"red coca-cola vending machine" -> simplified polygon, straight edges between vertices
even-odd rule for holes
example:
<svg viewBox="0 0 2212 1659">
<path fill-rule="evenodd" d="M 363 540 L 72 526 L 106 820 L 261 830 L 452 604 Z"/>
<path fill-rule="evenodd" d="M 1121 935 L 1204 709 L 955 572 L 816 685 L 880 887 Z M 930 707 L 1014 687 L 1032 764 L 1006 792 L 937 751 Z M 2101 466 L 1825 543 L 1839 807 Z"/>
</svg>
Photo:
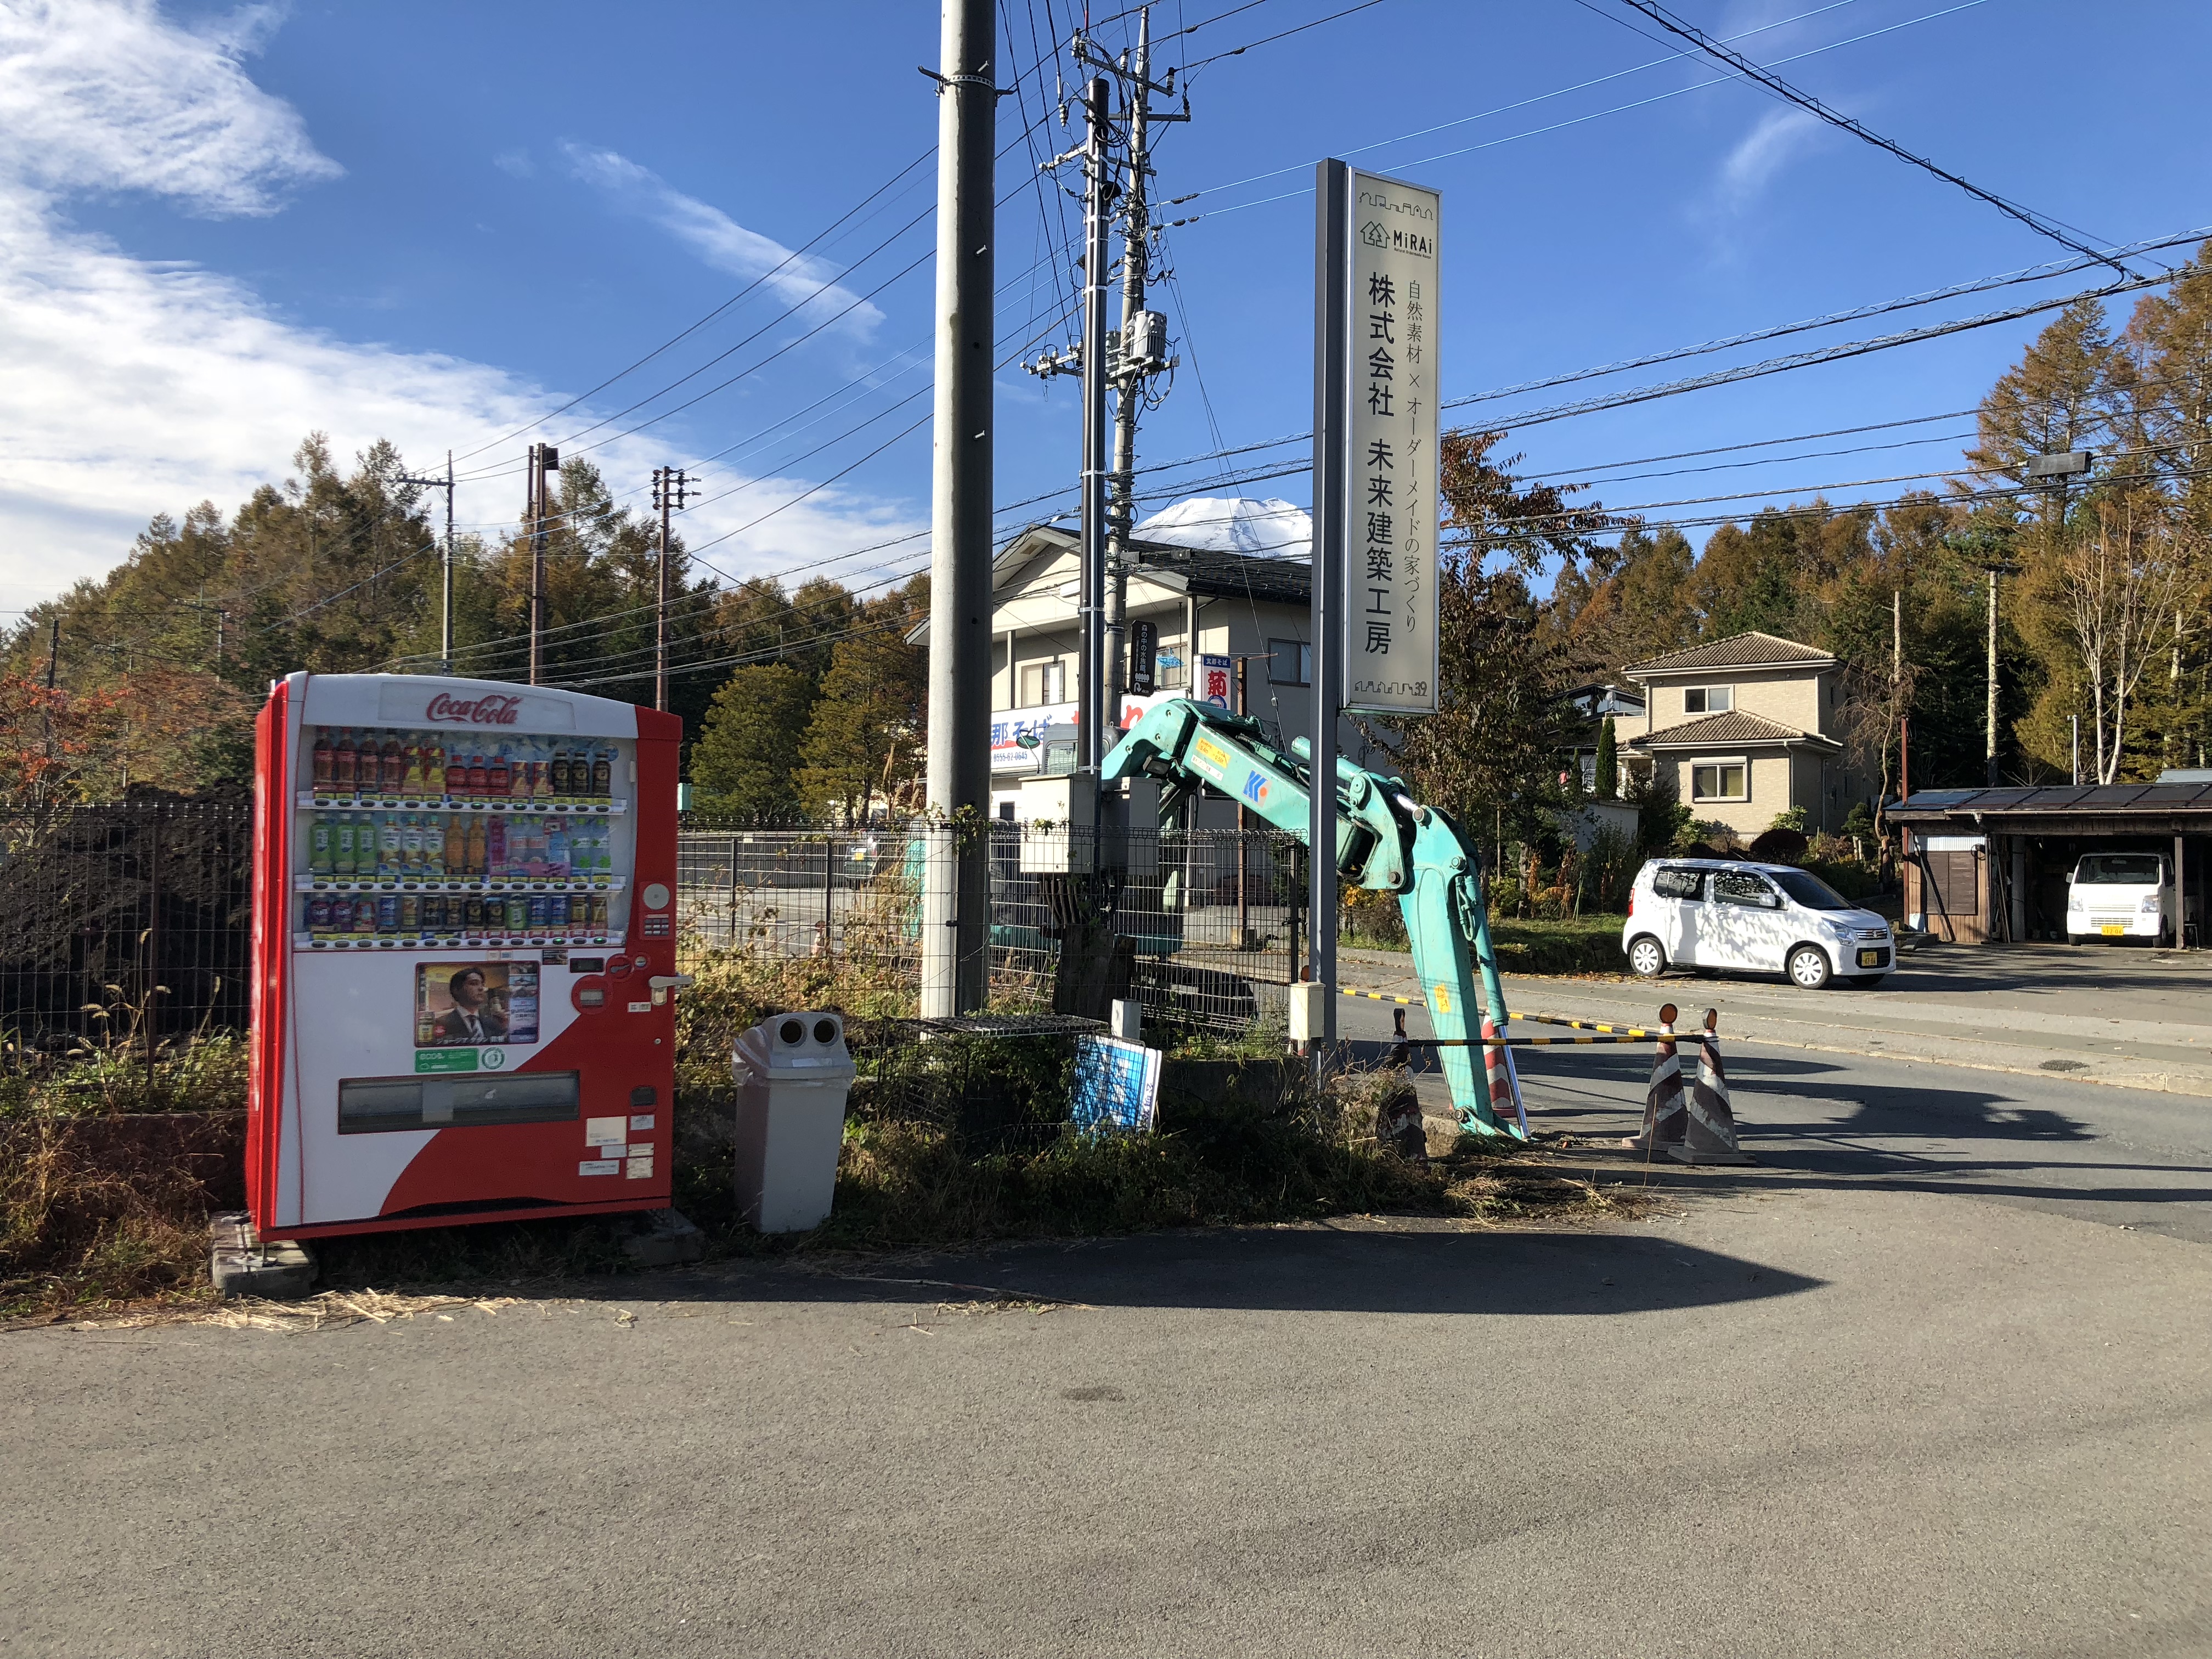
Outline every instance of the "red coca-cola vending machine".
<svg viewBox="0 0 2212 1659">
<path fill-rule="evenodd" d="M 659 1208 L 668 1204 L 673 1073 L 678 719 L 621 702 L 544 688 L 422 677 L 295 674 L 276 684 L 257 724 L 253 1024 L 246 1173 L 251 1217 L 262 1238 L 299 1238 L 461 1223 Z"/>
</svg>

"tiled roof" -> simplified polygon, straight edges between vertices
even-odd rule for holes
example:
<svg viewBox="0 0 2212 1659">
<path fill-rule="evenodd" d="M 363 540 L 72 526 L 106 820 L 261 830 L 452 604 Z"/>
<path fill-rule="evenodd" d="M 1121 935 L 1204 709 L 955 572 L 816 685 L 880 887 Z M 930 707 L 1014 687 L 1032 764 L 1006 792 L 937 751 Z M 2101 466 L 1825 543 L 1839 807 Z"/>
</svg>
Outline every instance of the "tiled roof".
<svg viewBox="0 0 2212 1659">
<path fill-rule="evenodd" d="M 1829 653 L 1763 632 L 1751 631 L 1627 665 L 1624 672 L 1632 673 L 1824 663 L 1833 660 Z"/>
<path fill-rule="evenodd" d="M 1837 746 L 1834 739 L 1811 733 L 1747 713 L 1736 711 L 1713 714 L 1628 739 L 1631 748 L 1718 745 L 1734 744 L 1808 741 L 1832 747 Z"/>
</svg>

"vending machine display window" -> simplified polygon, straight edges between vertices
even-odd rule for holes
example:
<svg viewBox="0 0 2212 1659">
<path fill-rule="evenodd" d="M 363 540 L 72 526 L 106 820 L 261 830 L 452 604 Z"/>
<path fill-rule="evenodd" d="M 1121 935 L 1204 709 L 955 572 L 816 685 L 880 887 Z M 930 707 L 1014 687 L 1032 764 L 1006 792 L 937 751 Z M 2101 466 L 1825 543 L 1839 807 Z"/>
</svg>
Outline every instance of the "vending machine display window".
<svg viewBox="0 0 2212 1659">
<path fill-rule="evenodd" d="M 663 1100 L 673 1091 L 673 1004 L 651 981 L 674 976 L 675 810 L 679 721 L 651 709 L 546 688 L 420 677 L 294 675 L 276 685 L 257 725 L 256 979 L 248 1159 L 249 1208 L 264 1237 L 298 1237 L 452 1223 L 455 1218 L 653 1207 L 668 1202 L 668 1176 L 649 1130 L 617 1145 L 586 1134 L 642 1091 Z M 606 994 L 611 963 L 627 979 L 623 995 Z"/>
</svg>

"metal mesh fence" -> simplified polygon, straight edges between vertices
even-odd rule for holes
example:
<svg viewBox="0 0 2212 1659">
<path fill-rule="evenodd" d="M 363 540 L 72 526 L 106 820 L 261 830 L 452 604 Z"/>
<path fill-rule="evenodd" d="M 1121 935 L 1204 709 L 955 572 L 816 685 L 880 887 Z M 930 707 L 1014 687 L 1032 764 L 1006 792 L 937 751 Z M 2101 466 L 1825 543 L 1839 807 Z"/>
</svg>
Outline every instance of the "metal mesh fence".
<svg viewBox="0 0 2212 1659">
<path fill-rule="evenodd" d="M 149 801 L 0 809 L 0 1048 L 9 1066 L 20 1068 L 92 1039 L 245 1028 L 248 1020 L 252 813 L 252 803 Z"/>
<path fill-rule="evenodd" d="M 1049 1009 L 1063 941 L 1081 903 L 1106 905 L 1129 984 L 1152 1020 L 1237 1032 L 1279 1012 L 1300 951 L 1303 848 L 1280 832 L 1140 830 L 1104 841 L 1081 831 L 1001 822 L 988 826 L 990 1006 L 1003 1011 Z M 930 860 L 954 856 L 949 840 L 915 824 L 836 830 L 763 829 L 689 814 L 679 836 L 679 906 L 688 949 L 700 953 L 738 952 L 765 960 L 805 957 L 838 960 L 918 988 L 922 955 L 921 896 Z M 1090 876 L 1109 864 L 1113 875 Z"/>
<path fill-rule="evenodd" d="M 246 1027 L 251 940 L 252 802 L 145 801 L 0 810 L 0 1042 L 11 1065 L 126 1030 L 163 1035 Z M 1079 893 L 1066 872 L 1097 868 L 1100 848 L 1087 836 L 1034 824 L 990 824 L 989 1007 L 1000 1012 L 1050 1011 L 1063 940 L 1080 902 L 1107 903 L 1122 968 L 1149 1020 L 1231 1032 L 1277 1016 L 1301 960 L 1303 848 L 1278 831 L 1134 831 L 1104 861 L 1126 870 Z M 922 895 L 928 859 L 951 855 L 949 843 L 910 824 L 839 829 L 763 829 L 692 812 L 679 829 L 679 913 L 687 955 L 738 952 L 765 959 L 830 958 L 886 983 L 920 987 Z"/>
</svg>

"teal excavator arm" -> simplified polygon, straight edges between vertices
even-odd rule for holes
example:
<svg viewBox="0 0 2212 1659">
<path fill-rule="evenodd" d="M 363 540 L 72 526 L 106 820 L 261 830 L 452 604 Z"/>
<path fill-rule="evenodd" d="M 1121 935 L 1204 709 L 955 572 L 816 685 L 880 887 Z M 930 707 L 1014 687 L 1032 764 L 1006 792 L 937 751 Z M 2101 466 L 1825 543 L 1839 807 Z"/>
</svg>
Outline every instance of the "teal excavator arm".
<svg viewBox="0 0 2212 1659">
<path fill-rule="evenodd" d="M 1486 1005 L 1500 1036 L 1506 1030 L 1506 1005 L 1488 933 L 1479 856 L 1445 813 L 1411 800 L 1403 780 L 1355 766 L 1340 756 L 1335 782 L 1336 864 L 1342 880 L 1398 896 L 1422 991 L 1437 1037 L 1459 1042 L 1480 1036 L 1480 1009 Z M 1207 783 L 1285 832 L 1309 841 L 1311 770 L 1303 738 L 1288 755 L 1273 747 L 1261 722 L 1180 698 L 1155 705 L 1129 730 L 1103 763 L 1104 781 L 1143 775 L 1186 791 Z M 1455 1107 L 1465 1126 L 1478 1133 L 1518 1134 L 1518 1127 L 1494 1116 L 1471 1046 L 1449 1046 L 1438 1050 Z"/>
</svg>

